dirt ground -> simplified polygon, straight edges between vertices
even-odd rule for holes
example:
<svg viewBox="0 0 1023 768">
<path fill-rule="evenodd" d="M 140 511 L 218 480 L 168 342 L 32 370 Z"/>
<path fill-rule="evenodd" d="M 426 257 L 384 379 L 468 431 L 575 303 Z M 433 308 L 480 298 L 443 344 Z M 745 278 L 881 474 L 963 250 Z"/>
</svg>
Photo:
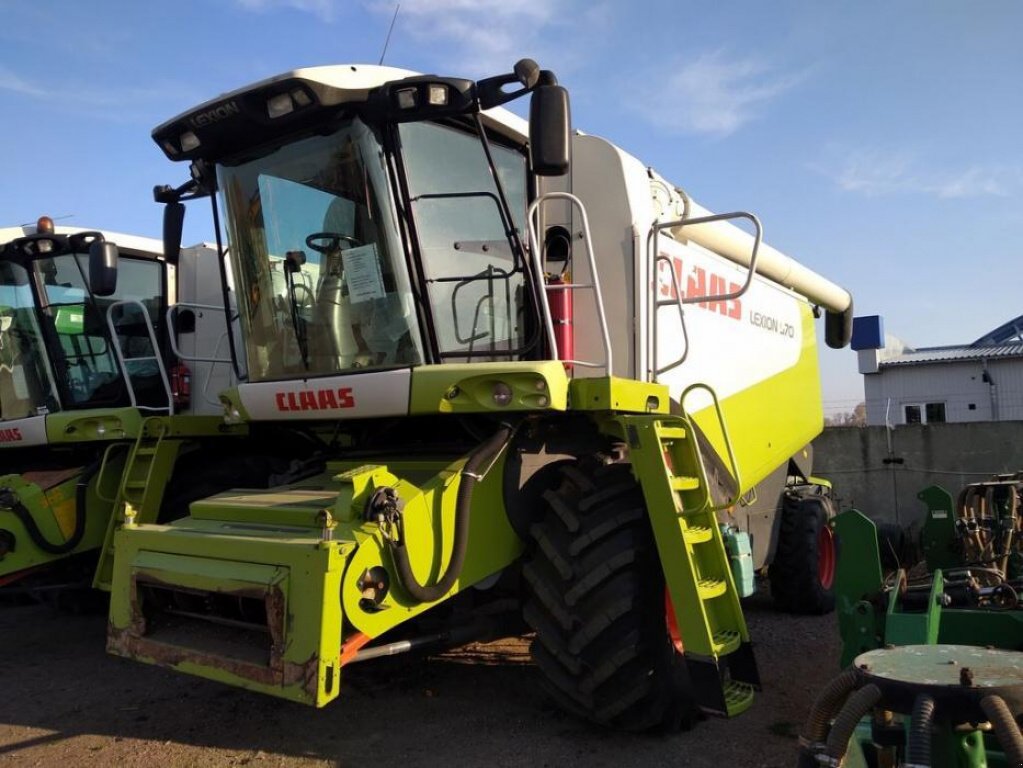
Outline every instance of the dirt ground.
<svg viewBox="0 0 1023 768">
<path fill-rule="evenodd" d="M 746 610 L 765 688 L 750 711 L 732 720 L 708 719 L 688 732 L 668 737 L 614 733 L 593 728 L 557 711 L 538 688 L 538 672 L 529 663 L 527 639 L 516 639 L 476 645 L 430 658 L 371 662 L 346 668 L 340 700 L 320 711 L 105 655 L 104 650 L 105 617 L 58 614 L 43 606 L 0 607 L 0 763 L 22 766 L 235 766 L 402 766 L 654 766 L 786 768 L 794 764 L 797 731 L 817 691 L 837 670 L 838 647 L 835 617 L 793 617 L 774 613 L 763 595 L 750 599 Z"/>
</svg>

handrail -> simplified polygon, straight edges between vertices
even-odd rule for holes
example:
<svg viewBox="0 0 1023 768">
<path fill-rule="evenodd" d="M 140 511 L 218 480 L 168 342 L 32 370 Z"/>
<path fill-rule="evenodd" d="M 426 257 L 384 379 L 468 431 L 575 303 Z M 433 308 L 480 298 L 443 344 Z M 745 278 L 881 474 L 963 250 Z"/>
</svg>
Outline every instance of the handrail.
<svg viewBox="0 0 1023 768">
<path fill-rule="evenodd" d="M 605 357 L 604 363 L 575 360 L 561 360 L 564 364 L 593 368 L 604 368 L 607 375 L 611 375 L 613 370 L 612 349 L 605 311 L 587 215 L 581 200 L 571 193 L 561 192 L 549 192 L 536 199 L 530 206 L 527 213 L 527 225 L 534 268 L 538 278 L 544 274 L 537 232 L 539 226 L 537 213 L 542 204 L 555 199 L 566 200 L 579 211 L 582 225 L 582 238 L 585 243 L 591 278 L 591 283 L 567 283 L 556 285 L 544 285 L 540 295 L 543 312 L 543 317 L 552 351 L 558 352 L 556 337 L 547 291 L 585 289 L 593 291 L 601 330 Z"/>
<path fill-rule="evenodd" d="M 175 357 L 186 362 L 231 363 L 232 358 L 215 358 L 195 356 L 186 356 L 179 349 L 175 333 L 170 330 L 174 328 L 173 317 L 178 309 L 195 309 L 226 312 L 223 306 L 194 303 L 178 303 L 168 308 L 166 314 L 169 343 L 170 348 Z M 219 350 L 219 341 L 217 346 Z"/>
<path fill-rule="evenodd" d="M 649 338 L 650 343 L 648 373 L 648 380 L 655 381 L 657 376 L 670 370 L 682 364 L 688 356 L 689 348 L 688 330 L 686 324 L 681 290 L 670 257 L 663 255 L 654 255 L 654 271 L 656 277 L 656 265 L 663 262 L 668 265 L 670 278 L 675 299 L 654 299 L 653 304 L 653 316 Z M 684 351 L 678 359 L 663 367 L 657 368 L 658 328 L 658 310 L 663 307 L 676 305 L 678 309 L 684 343 Z M 655 296 L 658 289 L 656 279 L 653 283 Z"/>
<path fill-rule="evenodd" d="M 172 415 L 174 411 L 174 404 L 172 390 L 164 363 L 159 353 L 160 349 L 148 311 L 144 304 L 139 300 L 126 299 L 111 303 L 107 309 L 106 318 L 115 354 L 118 360 L 126 381 L 131 405 L 139 410 L 158 411 L 165 411 Z M 121 346 L 113 316 L 114 307 L 134 305 L 141 310 L 146 329 L 155 355 L 125 358 Z M 144 406 L 138 404 L 133 381 L 126 364 L 127 361 L 148 361 L 155 360 L 166 393 L 168 405 L 164 407 L 160 406 Z"/>
<path fill-rule="evenodd" d="M 741 483 L 738 465 L 734 453 L 721 406 L 715 391 L 708 384 L 698 382 L 688 386 L 681 394 L 679 401 L 682 412 L 687 415 L 684 403 L 687 397 L 694 391 L 698 389 L 705 390 L 711 397 L 720 427 L 736 488 L 735 497 L 720 505 L 711 504 L 710 487 L 697 439 L 692 441 L 694 451 L 701 474 L 702 487 L 707 489 L 705 501 L 697 511 L 708 509 L 714 513 L 734 506 L 740 498 Z M 690 417 L 685 417 L 691 421 Z"/>
</svg>

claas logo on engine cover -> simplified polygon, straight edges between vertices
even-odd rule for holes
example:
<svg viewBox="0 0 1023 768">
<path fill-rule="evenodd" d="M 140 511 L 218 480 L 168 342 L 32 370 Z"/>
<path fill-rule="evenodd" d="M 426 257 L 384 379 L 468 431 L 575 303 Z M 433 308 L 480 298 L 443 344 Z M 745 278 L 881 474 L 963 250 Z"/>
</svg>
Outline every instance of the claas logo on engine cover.
<svg viewBox="0 0 1023 768">
<path fill-rule="evenodd" d="M 304 411 L 335 410 L 355 407 L 355 401 L 351 387 L 335 389 L 305 390 L 298 392 L 279 392 L 274 396 L 277 410 L 283 412 Z"/>
</svg>

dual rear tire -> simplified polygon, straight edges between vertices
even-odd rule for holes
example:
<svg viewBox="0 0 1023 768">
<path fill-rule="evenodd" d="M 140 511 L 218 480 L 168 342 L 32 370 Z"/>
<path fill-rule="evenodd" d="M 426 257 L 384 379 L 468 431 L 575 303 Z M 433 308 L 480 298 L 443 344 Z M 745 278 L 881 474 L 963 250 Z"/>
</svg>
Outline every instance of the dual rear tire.
<svg viewBox="0 0 1023 768">
<path fill-rule="evenodd" d="M 780 532 L 775 556 L 768 570 L 773 601 L 777 609 L 796 614 L 823 614 L 831 612 L 835 605 L 834 582 L 836 557 L 835 538 L 829 523 L 835 512 L 833 501 L 827 496 L 790 490 L 784 497 Z"/>
</svg>

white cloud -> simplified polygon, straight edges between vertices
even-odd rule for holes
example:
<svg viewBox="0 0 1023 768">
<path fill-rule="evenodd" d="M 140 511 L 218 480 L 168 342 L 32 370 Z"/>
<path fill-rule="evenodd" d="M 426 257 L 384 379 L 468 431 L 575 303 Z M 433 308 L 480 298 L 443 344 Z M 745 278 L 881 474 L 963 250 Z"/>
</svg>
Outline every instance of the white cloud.
<svg viewBox="0 0 1023 768">
<path fill-rule="evenodd" d="M 654 92 L 643 93 L 646 118 L 652 123 L 673 132 L 728 136 L 759 116 L 769 103 L 805 79 L 807 72 L 789 73 L 779 72 L 758 59 L 732 57 L 722 50 L 702 54 L 693 61 L 678 63 L 666 80 L 660 75 L 663 84 Z"/>
<path fill-rule="evenodd" d="M 1008 196 L 1012 187 L 1019 185 L 1020 170 L 975 164 L 963 169 L 938 169 L 925 165 L 912 154 L 903 152 L 883 152 L 875 150 L 859 150 L 845 153 L 845 157 L 840 163 L 829 166 L 816 166 L 817 170 L 833 178 L 841 189 L 873 197 L 900 194 L 919 194 L 945 199 L 956 199 L 989 196 Z"/>
<path fill-rule="evenodd" d="M 383 17 L 392 17 L 398 2 L 401 2 L 395 33 L 413 38 L 437 60 L 437 66 L 470 77 L 486 76 L 508 71 L 516 61 L 524 56 L 533 56 L 542 66 L 553 67 L 577 58 L 578 47 L 587 44 L 602 18 L 595 10 L 603 7 L 603 3 L 593 3 L 583 6 L 576 0 L 367 0 L 365 7 Z M 572 35 L 559 33 L 571 29 Z"/>
<path fill-rule="evenodd" d="M 45 103 L 74 109 L 77 114 L 86 114 L 103 118 L 116 122 L 129 122 L 140 119 L 153 120 L 152 110 L 164 113 L 167 104 L 176 102 L 187 103 L 198 101 L 199 97 L 188 88 L 170 82 L 150 83 L 145 86 L 111 87 L 66 83 L 61 86 L 40 85 L 25 79 L 7 68 L 0 67 L 0 90 L 15 93 Z"/>
<path fill-rule="evenodd" d="M 309 13 L 326 22 L 332 21 L 335 17 L 338 3 L 334 0 L 236 0 L 237 5 L 245 10 L 262 13 L 280 8 L 296 10 Z"/>
<path fill-rule="evenodd" d="M 5 91 L 9 91 L 38 98 L 45 98 L 47 94 L 45 90 L 34 85 L 4 67 L 0 67 L 0 90 Z"/>
</svg>

